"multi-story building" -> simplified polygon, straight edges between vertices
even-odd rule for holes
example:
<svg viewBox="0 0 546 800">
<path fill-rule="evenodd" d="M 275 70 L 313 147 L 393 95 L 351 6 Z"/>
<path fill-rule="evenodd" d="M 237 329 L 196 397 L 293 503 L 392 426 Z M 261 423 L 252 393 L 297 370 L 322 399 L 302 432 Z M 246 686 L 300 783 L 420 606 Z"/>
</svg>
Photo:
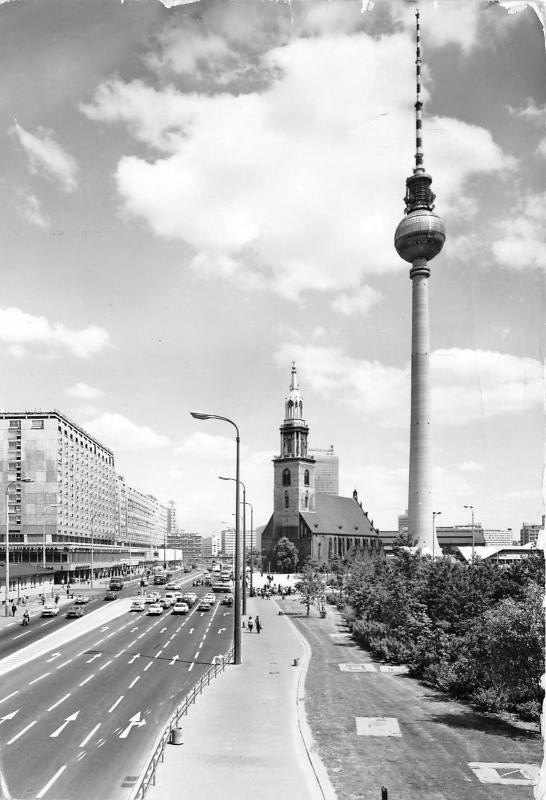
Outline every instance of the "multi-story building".
<svg viewBox="0 0 546 800">
<path fill-rule="evenodd" d="M 176 515 L 175 501 L 170 499 L 168 508 L 167 527 L 167 535 L 168 537 L 174 534 L 177 534 Z"/>
<path fill-rule="evenodd" d="M 409 530 L 408 515 L 408 509 L 405 513 L 398 516 L 398 535 L 407 534 Z"/>
<path fill-rule="evenodd" d="M 221 531 L 221 554 L 224 556 L 234 556 L 236 548 L 235 546 L 236 538 L 236 533 L 235 528 L 228 528 Z"/>
<path fill-rule="evenodd" d="M 477 522 L 473 525 L 437 526 L 436 531 L 437 540 L 440 548 L 443 554 L 454 554 L 458 552 L 458 547 L 463 546 L 468 546 L 481 547 L 485 545 L 484 532 L 481 524 Z"/>
<path fill-rule="evenodd" d="M 520 531 L 521 545 L 532 543 L 536 544 L 540 533 L 544 531 L 545 523 L 545 515 L 542 515 L 542 520 L 541 524 L 524 522 Z"/>
<path fill-rule="evenodd" d="M 309 456 L 314 459 L 315 463 L 314 472 L 315 492 L 324 494 L 339 495 L 339 458 L 335 455 L 333 445 L 328 449 L 308 449 Z"/>
<path fill-rule="evenodd" d="M 201 556 L 205 559 L 215 558 L 219 554 L 221 546 L 221 537 L 214 535 L 209 537 L 203 537 L 201 544 Z"/>
<path fill-rule="evenodd" d="M 508 530 L 492 529 L 484 529 L 483 534 L 486 546 L 505 546 L 520 545 L 519 538 L 515 538 L 512 529 L 506 529 Z"/>
<path fill-rule="evenodd" d="M 202 545 L 202 536 L 198 533 L 193 533 L 180 530 L 176 536 L 176 543 L 175 548 L 180 551 L 180 555 L 184 566 L 190 566 L 201 559 Z M 170 541 L 173 542 L 175 541 L 174 537 L 171 537 Z"/>
</svg>

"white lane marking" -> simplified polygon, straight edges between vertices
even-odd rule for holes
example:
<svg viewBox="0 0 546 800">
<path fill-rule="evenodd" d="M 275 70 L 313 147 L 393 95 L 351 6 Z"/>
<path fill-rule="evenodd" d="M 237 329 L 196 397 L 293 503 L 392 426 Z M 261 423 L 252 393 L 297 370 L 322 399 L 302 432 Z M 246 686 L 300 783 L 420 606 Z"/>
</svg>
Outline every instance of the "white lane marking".
<svg viewBox="0 0 546 800">
<path fill-rule="evenodd" d="M 127 647 L 129 648 L 133 646 L 136 642 L 137 641 L 136 639 L 134 640 L 130 643 L 129 643 Z"/>
<path fill-rule="evenodd" d="M 139 639 L 146 635 L 146 631 L 144 632 L 137 637 L 137 639 Z"/>
<path fill-rule="evenodd" d="M 95 643 L 94 647 L 98 646 L 99 645 L 104 642 L 106 637 L 103 637 L 103 638 Z"/>
<path fill-rule="evenodd" d="M 147 671 L 153 664 L 153 663 L 151 660 L 146 666 L 144 669 L 144 671 Z"/>
<path fill-rule="evenodd" d="M 89 658 L 86 662 L 86 663 L 90 663 L 98 658 L 99 658 L 102 656 L 102 652 L 94 654 L 90 659 Z"/>
<path fill-rule="evenodd" d="M 162 633 L 167 630 L 167 627 L 166 626 L 161 629 L 160 630 L 159 632 Z"/>
<path fill-rule="evenodd" d="M 119 736 L 119 738 L 126 738 L 133 727 L 140 727 L 146 725 L 146 721 L 140 719 L 140 712 L 137 712 L 134 716 L 130 718 L 128 726 L 125 728 Z"/>
<path fill-rule="evenodd" d="M 107 713 L 111 713 L 123 699 L 125 695 L 121 695 L 117 700 L 111 707 L 108 711 Z"/>
<path fill-rule="evenodd" d="M 49 789 L 65 770 L 67 765 L 66 764 L 59 768 L 59 769 L 42 789 L 36 794 L 36 798 L 39 800 L 46 794 Z"/>
<path fill-rule="evenodd" d="M 0 726 L 4 721 L 13 719 L 16 715 L 18 713 L 19 709 L 16 710 L 0 718 Z"/>
<path fill-rule="evenodd" d="M 50 663 L 62 655 L 60 652 L 56 652 L 52 654 L 50 658 L 46 660 L 46 663 Z"/>
<path fill-rule="evenodd" d="M 93 678 L 94 678 L 94 674 L 91 674 L 91 675 L 81 682 L 79 684 L 80 687 L 84 685 L 88 682 Z"/>
<path fill-rule="evenodd" d="M 106 662 L 106 663 L 99 667 L 99 671 L 103 670 L 106 667 L 110 664 L 112 663 L 112 659 Z"/>
<path fill-rule="evenodd" d="M 138 653 L 132 656 L 132 658 L 126 663 L 130 664 L 134 663 L 134 661 L 140 657 L 140 653 Z"/>
<path fill-rule="evenodd" d="M 36 724 L 37 720 L 34 720 L 34 721 L 30 723 L 24 728 L 15 736 L 7 742 L 8 745 L 15 741 L 23 735 L 32 727 Z"/>
<path fill-rule="evenodd" d="M 76 757 L 76 761 L 80 761 L 88 754 L 84 751 L 82 752 L 80 752 Z"/>
<path fill-rule="evenodd" d="M 98 729 L 102 723 L 98 723 L 90 732 L 79 745 L 80 748 L 83 748 L 92 737 Z"/>
<path fill-rule="evenodd" d="M 194 659 L 198 658 L 199 654 L 199 650 L 195 653 L 194 658 Z"/>
<path fill-rule="evenodd" d="M 56 669 L 58 670 L 62 668 L 66 665 L 72 661 L 72 660 L 70 657 L 69 659 L 62 663 L 57 666 Z"/>
<path fill-rule="evenodd" d="M 67 694 L 50 707 L 46 710 L 50 711 L 57 707 L 59 705 L 71 695 L 71 693 L 67 693 Z"/>
<path fill-rule="evenodd" d="M 49 738 L 57 738 L 60 734 L 67 726 L 71 721 L 75 721 L 79 714 L 79 710 L 78 710 L 65 719 L 65 721 L 51 734 Z"/>
<path fill-rule="evenodd" d="M 129 631 L 132 633 L 137 630 L 138 630 L 138 626 L 136 626 Z"/>
<path fill-rule="evenodd" d="M 46 673 L 45 673 L 41 676 L 28 683 L 29 686 L 43 679 L 52 673 L 48 672 Z"/>
<path fill-rule="evenodd" d="M 119 657 L 121 655 L 125 652 L 126 652 L 127 648 L 125 648 L 120 651 L 120 652 L 115 655 L 115 658 Z"/>
<path fill-rule="evenodd" d="M 0 704 L 1 703 L 9 699 L 19 693 L 19 690 L 15 690 L 15 691 L 6 696 L 0 700 Z"/>
<path fill-rule="evenodd" d="M 190 665 L 189 669 L 187 670 L 190 671 L 192 670 L 194 666 L 194 662 L 193 661 Z"/>
<path fill-rule="evenodd" d="M 130 689 L 140 680 L 140 676 L 137 676 L 131 683 L 128 688 Z"/>
<path fill-rule="evenodd" d="M 17 639 L 22 637 L 23 636 L 27 635 L 31 632 L 29 631 L 27 631 L 22 633 L 17 635 L 18 636 L 13 637 L 13 641 L 17 640 Z"/>
<path fill-rule="evenodd" d="M 190 628 L 189 632 L 187 633 L 192 634 L 194 630 L 194 629 L 195 628 Z"/>
<path fill-rule="evenodd" d="M 160 650 L 158 650 L 154 657 L 157 658 L 161 653 L 163 649 L 162 647 Z"/>
<path fill-rule="evenodd" d="M 50 624 L 54 621 L 54 619 L 50 619 L 40 625 L 40 627 L 43 627 Z"/>
</svg>

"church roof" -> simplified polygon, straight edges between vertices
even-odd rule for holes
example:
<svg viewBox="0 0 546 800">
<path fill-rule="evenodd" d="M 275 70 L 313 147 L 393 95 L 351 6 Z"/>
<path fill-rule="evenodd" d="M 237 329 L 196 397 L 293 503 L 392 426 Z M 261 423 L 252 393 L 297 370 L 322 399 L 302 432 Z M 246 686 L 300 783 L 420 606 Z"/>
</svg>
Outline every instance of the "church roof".
<svg viewBox="0 0 546 800">
<path fill-rule="evenodd" d="M 372 526 L 370 521 L 356 500 L 352 498 L 320 493 L 315 494 L 315 512 L 303 511 L 299 514 L 304 520 L 311 532 L 317 534 L 325 534 L 349 536 L 364 536 L 375 535 L 375 530 Z"/>
</svg>

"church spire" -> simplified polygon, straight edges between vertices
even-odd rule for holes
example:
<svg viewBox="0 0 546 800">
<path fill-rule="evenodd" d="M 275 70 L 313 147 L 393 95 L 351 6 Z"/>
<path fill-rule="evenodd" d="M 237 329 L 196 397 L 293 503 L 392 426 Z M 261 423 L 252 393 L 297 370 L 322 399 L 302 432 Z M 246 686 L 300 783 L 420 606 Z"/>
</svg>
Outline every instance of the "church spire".
<svg viewBox="0 0 546 800">
<path fill-rule="evenodd" d="M 290 393 L 285 402 L 285 420 L 290 420 L 294 419 L 303 420 L 303 402 L 301 394 L 299 390 L 296 367 L 295 362 L 293 362 L 291 372 Z"/>
</svg>

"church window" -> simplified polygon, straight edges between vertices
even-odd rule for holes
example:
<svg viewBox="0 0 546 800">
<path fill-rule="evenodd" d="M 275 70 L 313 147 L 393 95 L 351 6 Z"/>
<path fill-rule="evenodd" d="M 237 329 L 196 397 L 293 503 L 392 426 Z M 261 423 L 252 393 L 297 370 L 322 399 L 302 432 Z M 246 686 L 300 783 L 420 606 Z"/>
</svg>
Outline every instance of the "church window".
<svg viewBox="0 0 546 800">
<path fill-rule="evenodd" d="M 288 469 L 284 469 L 282 475 L 282 485 L 285 486 L 290 486 L 291 484 L 291 477 L 290 470 Z"/>
<path fill-rule="evenodd" d="M 285 491 L 284 494 L 284 507 L 287 508 L 289 507 L 289 495 L 287 491 Z"/>
<path fill-rule="evenodd" d="M 306 469 L 304 473 L 304 484 L 305 486 L 309 486 L 309 470 Z"/>
<path fill-rule="evenodd" d="M 305 509 L 308 509 L 309 507 L 309 492 L 306 492 L 304 500 Z"/>
</svg>

